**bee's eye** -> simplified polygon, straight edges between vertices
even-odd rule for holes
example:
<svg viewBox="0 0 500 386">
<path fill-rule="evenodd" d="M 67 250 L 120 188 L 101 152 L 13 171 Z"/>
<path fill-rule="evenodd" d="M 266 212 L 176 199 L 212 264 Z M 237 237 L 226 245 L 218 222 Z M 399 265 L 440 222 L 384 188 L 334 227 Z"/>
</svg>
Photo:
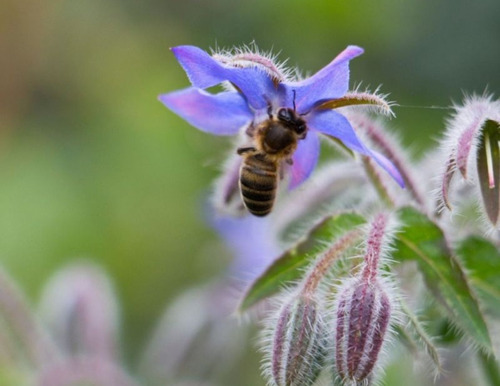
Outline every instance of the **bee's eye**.
<svg viewBox="0 0 500 386">
<path fill-rule="evenodd" d="M 292 117 L 290 112 L 288 109 L 284 108 L 283 108 L 278 111 L 278 119 L 282 121 L 288 122 L 291 121 Z"/>
<path fill-rule="evenodd" d="M 306 130 L 306 125 L 303 123 L 299 123 L 295 128 L 296 133 L 300 135 L 304 133 Z"/>
</svg>

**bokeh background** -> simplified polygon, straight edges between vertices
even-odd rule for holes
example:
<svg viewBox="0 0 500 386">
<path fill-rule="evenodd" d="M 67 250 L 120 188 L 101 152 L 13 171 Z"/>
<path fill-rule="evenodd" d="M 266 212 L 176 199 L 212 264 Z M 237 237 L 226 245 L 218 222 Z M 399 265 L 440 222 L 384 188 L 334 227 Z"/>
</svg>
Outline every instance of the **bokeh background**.
<svg viewBox="0 0 500 386">
<path fill-rule="evenodd" d="M 462 99 L 463 93 L 482 92 L 487 88 L 498 96 L 500 92 L 500 2 L 496 0 L 406 0 L 259 0 L 245 1 L 223 0 L 96 0 L 76 1 L 54 0 L 2 0 L 0 4 L 0 260 L 3 267 L 18 281 L 32 303 L 36 304 L 44 283 L 54 271 L 76 258 L 89 258 L 103 266 L 111 276 L 120 300 L 125 361 L 131 368 L 165 307 L 174 297 L 190 287 L 220 275 L 232 257 L 204 220 L 203 203 L 228 151 L 228 139 L 201 134 L 163 107 L 156 98 L 160 93 L 188 86 L 188 81 L 169 50 L 172 45 L 191 44 L 204 48 L 229 47 L 255 41 L 260 48 L 280 53 L 280 58 L 311 73 L 322 67 L 349 43 L 365 47 L 365 54 L 351 63 L 351 82 L 374 87 L 379 86 L 403 107 L 395 108 L 397 116 L 390 124 L 417 157 L 440 136 L 448 110 L 402 106 L 447 106 Z M 264 385 L 258 373 L 258 358 L 250 354 L 240 379 L 220 381 L 229 385 Z"/>
</svg>

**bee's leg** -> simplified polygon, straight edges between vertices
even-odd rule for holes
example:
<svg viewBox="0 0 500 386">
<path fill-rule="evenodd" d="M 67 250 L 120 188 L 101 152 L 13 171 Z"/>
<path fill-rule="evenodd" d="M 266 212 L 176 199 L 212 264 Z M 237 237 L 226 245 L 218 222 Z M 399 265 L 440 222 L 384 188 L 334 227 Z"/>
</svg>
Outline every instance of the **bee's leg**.
<svg viewBox="0 0 500 386">
<path fill-rule="evenodd" d="M 287 164 L 291 166 L 292 164 L 293 166 L 293 159 L 291 158 L 287 158 L 285 161 Z"/>
<path fill-rule="evenodd" d="M 256 148 L 254 147 L 241 147 L 237 149 L 237 154 L 240 155 L 241 155 L 245 153 L 251 152 L 255 152 L 256 150 Z"/>
</svg>

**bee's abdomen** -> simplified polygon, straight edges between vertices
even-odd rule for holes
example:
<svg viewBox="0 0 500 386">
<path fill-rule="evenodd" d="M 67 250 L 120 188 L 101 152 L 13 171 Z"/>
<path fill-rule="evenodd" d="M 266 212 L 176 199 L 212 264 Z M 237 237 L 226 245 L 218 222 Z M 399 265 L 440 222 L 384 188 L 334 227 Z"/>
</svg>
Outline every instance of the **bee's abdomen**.
<svg viewBox="0 0 500 386">
<path fill-rule="evenodd" d="M 273 206 L 276 193 L 278 180 L 277 175 L 277 166 L 275 162 L 270 161 L 260 154 L 256 154 L 245 159 L 240 170 L 240 188 L 243 201 L 250 213 L 257 216 L 264 216 L 270 213 Z"/>
</svg>

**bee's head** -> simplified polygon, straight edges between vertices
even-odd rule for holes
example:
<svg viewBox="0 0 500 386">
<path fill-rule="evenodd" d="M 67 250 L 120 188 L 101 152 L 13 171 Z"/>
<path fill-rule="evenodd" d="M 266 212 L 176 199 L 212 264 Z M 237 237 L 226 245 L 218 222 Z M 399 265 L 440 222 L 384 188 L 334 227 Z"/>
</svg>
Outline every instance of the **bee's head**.
<svg viewBox="0 0 500 386">
<path fill-rule="evenodd" d="M 299 116 L 297 114 L 294 109 L 288 108 L 282 108 L 278 111 L 277 116 L 278 120 L 282 122 L 286 127 L 294 131 L 297 135 L 301 136 L 305 134 L 307 128 L 304 120 Z"/>
</svg>

